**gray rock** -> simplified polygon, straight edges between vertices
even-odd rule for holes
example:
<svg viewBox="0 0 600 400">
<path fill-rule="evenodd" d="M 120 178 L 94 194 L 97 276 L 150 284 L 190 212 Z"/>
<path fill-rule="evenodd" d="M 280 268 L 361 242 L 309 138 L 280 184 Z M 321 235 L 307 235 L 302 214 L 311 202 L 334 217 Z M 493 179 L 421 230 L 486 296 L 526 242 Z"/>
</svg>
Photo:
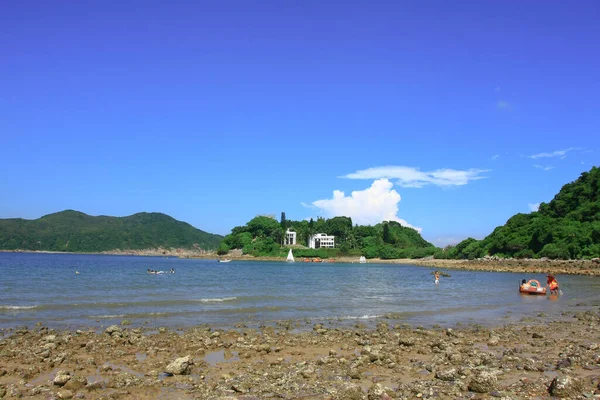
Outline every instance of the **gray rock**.
<svg viewBox="0 0 600 400">
<path fill-rule="evenodd" d="M 489 371 L 483 371 L 479 372 L 474 375 L 468 385 L 468 389 L 473 392 L 480 393 L 487 393 L 497 389 L 497 384 L 498 382 L 496 374 Z"/>
<path fill-rule="evenodd" d="M 106 327 L 105 333 L 106 333 L 111 336 L 122 336 L 122 330 L 119 326 L 115 325 L 112 325 L 107 328 Z"/>
<path fill-rule="evenodd" d="M 167 366 L 165 372 L 175 375 L 181 375 L 188 374 L 193 364 L 193 359 L 191 355 L 187 355 L 187 356 L 176 359 Z"/>
<path fill-rule="evenodd" d="M 497 346 L 499 343 L 500 337 L 498 336 L 493 335 L 489 340 L 487 344 L 489 345 L 487 346 Z"/>
<path fill-rule="evenodd" d="M 549 393 L 553 396 L 564 398 L 574 398 L 582 394 L 584 387 L 583 383 L 578 379 L 567 376 L 563 376 L 561 377 L 555 377 L 551 383 L 549 389 Z"/>
<path fill-rule="evenodd" d="M 333 399 L 338 400 L 364 400 L 365 396 L 361 387 L 355 384 L 350 383 L 343 386 L 333 397 Z"/>
<path fill-rule="evenodd" d="M 55 342 L 57 338 L 56 335 L 46 335 L 43 339 L 44 341 L 49 342 Z"/>
<path fill-rule="evenodd" d="M 69 399 L 73 398 L 73 393 L 69 390 L 60 390 L 59 392 L 58 390 L 57 397 L 60 399 Z"/>
<path fill-rule="evenodd" d="M 376 383 L 369 388 L 367 396 L 368 400 L 389 400 L 393 398 L 387 393 L 388 390 L 392 391 L 391 390 L 384 387 L 380 384 Z"/>
<path fill-rule="evenodd" d="M 70 373 L 65 371 L 58 371 L 53 381 L 54 385 L 62 387 L 63 386 L 71 379 Z"/>
<path fill-rule="evenodd" d="M 571 360 L 568 358 L 567 358 L 560 360 L 557 364 L 557 369 L 561 369 L 570 368 L 572 365 Z"/>
<path fill-rule="evenodd" d="M 436 372 L 435 377 L 443 381 L 454 381 L 458 376 L 457 370 L 453 368 L 450 369 Z"/>
<path fill-rule="evenodd" d="M 70 379 L 64 386 L 64 388 L 72 391 L 76 391 L 86 386 L 88 382 L 86 378 L 82 376 L 75 376 Z"/>
<path fill-rule="evenodd" d="M 399 340 L 399 345 L 408 346 L 413 346 L 415 345 L 416 341 L 413 337 L 401 337 Z"/>
</svg>

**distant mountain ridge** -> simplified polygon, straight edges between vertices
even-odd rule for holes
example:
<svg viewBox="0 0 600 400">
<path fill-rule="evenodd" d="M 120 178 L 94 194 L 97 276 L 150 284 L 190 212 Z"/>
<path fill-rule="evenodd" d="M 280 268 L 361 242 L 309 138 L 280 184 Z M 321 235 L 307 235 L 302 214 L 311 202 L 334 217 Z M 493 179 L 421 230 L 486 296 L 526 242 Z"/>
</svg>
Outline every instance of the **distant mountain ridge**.
<svg viewBox="0 0 600 400">
<path fill-rule="evenodd" d="M 212 234 L 193 227 L 189 224 L 175 219 L 165 214 L 143 212 L 124 217 L 100 216 L 91 216 L 75 210 L 67 210 L 50 214 L 35 220 L 28 220 L 19 218 L 7 219 L 0 219 L 0 250 L 29 250 L 79 252 L 98 252 L 116 250 L 139 250 L 157 248 L 193 248 L 209 250 L 216 249 L 224 238 L 220 235 Z"/>
</svg>

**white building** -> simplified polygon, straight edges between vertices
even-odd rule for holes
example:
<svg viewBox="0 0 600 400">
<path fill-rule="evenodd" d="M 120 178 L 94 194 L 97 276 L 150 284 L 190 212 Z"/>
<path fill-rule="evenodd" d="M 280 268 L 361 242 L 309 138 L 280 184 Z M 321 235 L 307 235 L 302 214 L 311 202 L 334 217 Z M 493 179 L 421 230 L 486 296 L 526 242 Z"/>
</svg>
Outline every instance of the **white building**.
<svg viewBox="0 0 600 400">
<path fill-rule="evenodd" d="M 285 245 L 296 245 L 296 232 L 290 231 L 289 228 L 286 232 L 285 237 Z"/>
<path fill-rule="evenodd" d="M 323 233 L 319 233 L 309 237 L 308 242 L 308 247 L 310 248 L 317 249 L 322 247 L 325 248 L 334 248 L 335 244 L 334 239 L 335 237 Z"/>
</svg>

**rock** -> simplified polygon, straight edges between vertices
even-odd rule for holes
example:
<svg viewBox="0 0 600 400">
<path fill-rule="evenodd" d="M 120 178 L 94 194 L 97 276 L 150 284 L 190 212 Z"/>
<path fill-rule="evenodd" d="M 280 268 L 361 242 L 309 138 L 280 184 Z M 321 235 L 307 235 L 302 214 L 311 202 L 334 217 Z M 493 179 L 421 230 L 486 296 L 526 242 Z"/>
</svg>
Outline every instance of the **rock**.
<svg viewBox="0 0 600 400">
<path fill-rule="evenodd" d="M 367 398 L 369 400 L 391 400 L 392 398 L 387 392 L 388 390 L 392 391 L 391 390 L 384 387 L 380 384 L 379 385 L 378 383 L 371 386 L 368 391 Z"/>
<path fill-rule="evenodd" d="M 110 325 L 104 332 L 111 336 L 115 336 L 122 337 L 122 330 L 119 326 L 115 325 Z"/>
<path fill-rule="evenodd" d="M 131 325 L 131 321 L 127 319 L 125 319 L 121 321 L 121 324 L 122 326 Z"/>
<path fill-rule="evenodd" d="M 103 381 L 96 381 L 94 382 L 90 382 L 86 385 L 86 389 L 91 391 L 96 390 L 102 389 L 105 385 Z"/>
<path fill-rule="evenodd" d="M 468 385 L 468 389 L 473 392 L 480 393 L 487 393 L 496 389 L 497 383 L 497 375 L 489 371 L 484 371 L 479 372 L 474 375 Z"/>
<path fill-rule="evenodd" d="M 65 385 L 71 378 L 70 373 L 65 371 L 58 371 L 53 381 L 54 385 L 60 386 L 61 387 Z"/>
<path fill-rule="evenodd" d="M 4 387 L 0 386 L 0 398 L 3 398 L 6 394 L 6 389 Z"/>
<path fill-rule="evenodd" d="M 489 345 L 487 346 L 497 346 L 499 342 L 500 338 L 499 336 L 494 335 L 492 336 L 491 336 L 487 344 Z"/>
<path fill-rule="evenodd" d="M 176 359 L 167 366 L 165 372 L 170 373 L 176 375 L 181 375 L 188 374 L 193 364 L 193 359 L 191 355 L 187 355 L 187 356 Z"/>
<path fill-rule="evenodd" d="M 352 379 L 360 380 L 361 378 L 361 374 L 359 370 L 355 368 L 351 368 L 348 374 L 348 376 Z"/>
<path fill-rule="evenodd" d="M 351 383 L 347 384 L 340 389 L 337 394 L 333 396 L 333 399 L 338 400 L 364 400 L 364 394 L 360 386 Z"/>
<path fill-rule="evenodd" d="M 567 358 L 559 361 L 556 368 L 559 369 L 570 368 L 572 364 L 570 359 L 568 358 Z"/>
<path fill-rule="evenodd" d="M 443 381 L 454 381 L 458 376 L 457 370 L 453 368 L 448 370 L 440 371 L 436 372 L 435 377 Z"/>
<path fill-rule="evenodd" d="M 55 342 L 57 338 L 56 335 L 46 335 L 43 339 L 44 341 L 49 342 Z"/>
<path fill-rule="evenodd" d="M 584 387 L 583 383 L 579 379 L 573 378 L 569 376 L 564 376 L 560 377 L 555 377 L 551 383 L 548 389 L 549 393 L 553 396 L 564 398 L 574 398 L 582 394 Z"/>
<path fill-rule="evenodd" d="M 414 346 L 416 341 L 415 340 L 414 338 L 410 337 L 403 337 L 399 339 L 399 345 L 406 346 Z"/>
<path fill-rule="evenodd" d="M 69 390 L 60 390 L 59 392 L 58 390 L 57 397 L 60 399 L 69 399 L 73 398 L 73 393 Z"/>
<path fill-rule="evenodd" d="M 77 377 L 72 377 L 64 386 L 64 388 L 72 391 L 76 391 L 86 386 L 88 382 L 86 378 L 82 376 L 75 376 Z"/>
</svg>

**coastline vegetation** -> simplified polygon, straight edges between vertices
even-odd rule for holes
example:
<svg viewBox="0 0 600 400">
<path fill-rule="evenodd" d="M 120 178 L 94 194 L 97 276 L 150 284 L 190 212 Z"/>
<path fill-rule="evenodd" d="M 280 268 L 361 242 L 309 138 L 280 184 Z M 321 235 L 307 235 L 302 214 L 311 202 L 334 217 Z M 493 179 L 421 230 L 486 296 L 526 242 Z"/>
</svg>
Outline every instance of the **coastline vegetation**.
<svg viewBox="0 0 600 400">
<path fill-rule="evenodd" d="M 548 203 L 541 203 L 538 210 L 527 214 L 519 213 L 510 218 L 505 225 L 497 227 L 492 233 L 482 240 L 469 238 L 454 246 L 436 251 L 434 257 L 441 259 L 473 259 L 489 256 L 501 258 L 515 258 L 588 259 L 600 257 L 600 168 L 594 167 L 588 172 L 582 173 L 578 179 L 563 186 L 559 193 Z"/>
<path fill-rule="evenodd" d="M 353 225 L 351 218 L 340 216 L 328 219 L 294 221 L 286 219 L 284 212 L 279 220 L 265 216 L 257 216 L 243 226 L 237 226 L 225 237 L 205 232 L 162 213 L 138 213 L 127 217 L 91 216 L 77 211 L 69 210 L 47 215 L 35 220 L 15 219 L 0 219 L 0 250 L 11 251 L 19 250 L 34 251 L 79 252 L 83 253 L 172 248 L 195 250 L 216 250 L 220 256 L 236 249 L 249 256 L 285 258 L 290 247 L 294 249 L 294 257 L 305 258 L 365 257 L 369 259 L 378 258 L 384 260 L 429 258 L 455 260 L 471 260 L 483 258 L 552 259 L 562 260 L 579 259 L 592 259 L 600 257 L 600 169 L 594 166 L 590 171 L 582 173 L 578 179 L 563 186 L 559 193 L 548 203 L 541 203 L 538 210 L 527 214 L 521 213 L 515 215 L 481 241 L 470 237 L 454 246 L 438 248 L 423 239 L 417 231 L 393 221 L 385 221 L 374 226 Z M 324 233 L 335 236 L 335 248 L 310 249 L 305 246 L 310 236 L 317 233 Z M 298 246 L 283 246 L 286 230 L 296 232 Z"/>
<path fill-rule="evenodd" d="M 127 217 L 93 216 L 73 210 L 66 210 L 61 212 L 50 214 L 35 220 L 17 219 L 0 219 L 0 250 L 58 251 L 67 252 L 99 252 L 115 250 L 137 250 L 153 248 L 190 248 L 209 250 L 217 248 L 223 237 L 202 231 L 162 213 L 138 213 Z"/>
<path fill-rule="evenodd" d="M 315 221 L 299 221 L 287 220 L 283 212 L 279 222 L 273 218 L 264 216 L 256 216 L 244 226 L 235 227 L 230 234 L 226 235 L 218 250 L 218 254 L 225 254 L 234 249 L 242 249 L 243 254 L 258 256 L 286 256 L 289 247 L 293 247 L 295 257 L 314 257 L 327 258 L 339 256 L 359 256 L 363 255 L 367 258 L 395 259 L 400 258 L 421 258 L 433 255 L 437 248 L 422 238 L 418 232 L 411 228 L 405 227 L 394 221 L 386 221 L 374 226 L 365 226 L 353 225 L 350 217 L 336 217 L 329 219 L 319 218 Z M 335 236 L 335 248 L 328 248 L 310 249 L 300 245 L 292 246 L 281 246 L 284 241 L 285 233 L 288 229 L 295 232 L 297 236 L 297 243 L 307 243 L 310 236 L 320 232 Z"/>
<path fill-rule="evenodd" d="M 564 185 L 558 194 L 548 203 L 540 203 L 539 210 L 527 214 L 519 213 L 510 218 L 505 225 L 497 227 L 490 235 L 481 240 L 468 238 L 454 246 L 437 248 L 422 238 L 416 230 L 402 226 L 398 222 L 385 221 L 374 226 L 355 226 L 349 217 L 320 218 L 315 221 L 288 221 L 283 212 L 279 222 L 270 217 L 257 216 L 244 226 L 235 227 L 219 246 L 218 254 L 223 255 L 234 249 L 242 249 L 243 254 L 255 256 L 268 256 L 285 257 L 290 246 L 283 246 L 285 231 L 290 230 L 296 232 L 298 243 L 307 243 L 309 236 L 319 232 L 335 236 L 335 249 L 308 249 L 303 246 L 296 246 L 294 253 L 296 257 L 315 257 L 326 258 L 340 256 L 363 256 L 367 258 L 394 259 L 414 259 L 432 256 L 436 259 L 463 259 L 470 260 L 487 257 L 504 258 L 536 259 L 543 258 L 563 260 L 576 259 L 591 259 L 600 257 L 600 169 L 594 166 L 589 172 L 585 172 L 575 181 Z"/>
</svg>

